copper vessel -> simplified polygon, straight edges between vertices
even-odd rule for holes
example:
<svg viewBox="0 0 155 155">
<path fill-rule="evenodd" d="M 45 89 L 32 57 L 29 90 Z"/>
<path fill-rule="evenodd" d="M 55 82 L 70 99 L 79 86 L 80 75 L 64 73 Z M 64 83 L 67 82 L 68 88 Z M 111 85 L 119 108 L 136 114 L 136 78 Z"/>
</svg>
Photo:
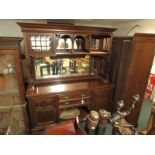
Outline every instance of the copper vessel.
<svg viewBox="0 0 155 155">
<path fill-rule="evenodd" d="M 97 126 L 99 121 L 99 113 L 95 111 L 91 111 L 87 118 L 87 128 L 90 129 L 96 129 Z"/>
<path fill-rule="evenodd" d="M 109 116 L 110 118 L 110 113 L 104 109 L 100 109 L 99 112 L 100 120 L 99 118 L 99 123 L 98 124 L 99 128 L 103 128 L 107 126 L 107 120 Z"/>
</svg>

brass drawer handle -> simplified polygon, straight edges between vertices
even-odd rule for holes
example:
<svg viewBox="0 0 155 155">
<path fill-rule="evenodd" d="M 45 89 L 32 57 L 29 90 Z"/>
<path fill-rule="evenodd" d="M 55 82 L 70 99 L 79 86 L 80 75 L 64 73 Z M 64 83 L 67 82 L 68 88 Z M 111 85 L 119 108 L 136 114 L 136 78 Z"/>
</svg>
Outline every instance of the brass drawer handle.
<svg viewBox="0 0 155 155">
<path fill-rule="evenodd" d="M 81 96 L 81 104 L 84 104 L 85 103 L 84 99 L 85 95 L 83 93 Z"/>
<path fill-rule="evenodd" d="M 65 105 L 68 105 L 70 103 L 68 102 L 64 102 Z"/>
<path fill-rule="evenodd" d="M 69 96 L 66 96 L 63 98 L 68 99 L 69 99 Z"/>
</svg>

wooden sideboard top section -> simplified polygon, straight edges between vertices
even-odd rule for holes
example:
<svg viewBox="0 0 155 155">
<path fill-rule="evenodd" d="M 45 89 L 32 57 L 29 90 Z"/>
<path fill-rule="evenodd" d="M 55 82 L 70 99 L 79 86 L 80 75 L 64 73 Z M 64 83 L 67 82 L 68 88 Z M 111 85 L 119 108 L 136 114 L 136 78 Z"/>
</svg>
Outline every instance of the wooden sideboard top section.
<svg viewBox="0 0 155 155">
<path fill-rule="evenodd" d="M 30 23 L 16 23 L 22 28 L 22 32 L 53 32 L 51 31 L 58 32 L 71 32 L 75 33 L 74 32 L 78 33 L 81 32 L 97 34 L 98 32 L 101 36 L 102 32 L 104 34 L 109 34 L 107 35 L 114 33 L 112 32 L 116 31 L 116 28 L 112 28 L 98 27 L 79 26 L 63 24 L 56 24 L 54 23 L 50 24 L 46 24 Z"/>
<path fill-rule="evenodd" d="M 155 39 L 155 34 L 145 33 L 135 33 L 134 37 L 133 35 L 133 40 L 136 41 L 145 41 L 143 42 L 149 41 L 153 41 L 154 43 Z"/>
<path fill-rule="evenodd" d="M 17 37 L 0 37 L 0 49 L 19 49 L 20 40 L 21 42 L 23 38 Z"/>
<path fill-rule="evenodd" d="M 58 84 L 46 86 L 38 86 L 34 88 L 36 89 L 32 90 L 28 89 L 27 92 L 26 96 L 29 97 L 40 95 L 53 94 L 69 92 L 78 91 L 87 90 L 91 90 L 89 91 L 99 88 L 107 88 L 105 87 L 109 88 L 110 87 L 108 86 L 113 87 L 113 85 L 100 80 L 96 80 L 94 81 L 90 81 L 76 82 L 72 83 Z"/>
<path fill-rule="evenodd" d="M 155 34 L 147 33 L 135 33 L 134 36 L 113 36 L 113 40 L 117 39 L 122 40 L 120 39 L 125 40 L 134 40 L 132 39 L 137 40 L 145 40 L 146 42 L 145 38 L 146 39 L 152 40 L 150 39 L 155 40 Z"/>
</svg>

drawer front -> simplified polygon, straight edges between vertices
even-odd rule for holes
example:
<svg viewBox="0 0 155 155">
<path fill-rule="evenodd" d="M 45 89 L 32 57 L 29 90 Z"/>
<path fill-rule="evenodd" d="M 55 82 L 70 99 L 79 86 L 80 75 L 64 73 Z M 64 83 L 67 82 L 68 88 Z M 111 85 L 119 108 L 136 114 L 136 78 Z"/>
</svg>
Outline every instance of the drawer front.
<svg viewBox="0 0 155 155">
<path fill-rule="evenodd" d="M 94 110 L 98 110 L 97 111 L 101 109 L 105 109 L 109 111 L 111 111 L 112 102 L 111 101 L 109 98 L 105 97 L 106 98 L 97 98 L 95 99 Z"/>
<path fill-rule="evenodd" d="M 72 98 L 64 100 L 61 100 L 59 101 L 60 107 L 65 106 L 70 106 L 68 105 L 77 106 L 81 106 L 79 105 L 83 106 L 81 105 L 86 105 L 91 103 L 91 96 L 85 96 L 83 97 L 79 98 L 81 97 L 76 98 Z"/>
<path fill-rule="evenodd" d="M 109 98 L 111 96 L 112 88 L 108 88 L 104 89 L 97 89 L 94 91 L 95 97 L 95 98 L 99 98 L 108 97 Z"/>
<path fill-rule="evenodd" d="M 78 98 L 76 99 L 81 99 L 82 97 L 86 97 L 91 96 L 91 92 L 81 91 L 82 92 L 77 91 L 79 92 L 74 92 L 66 93 L 58 94 L 59 100 L 59 101 L 73 99 Z"/>
<path fill-rule="evenodd" d="M 70 105 L 75 106 L 86 105 L 91 103 L 91 100 L 92 96 L 91 92 L 87 92 L 83 91 L 79 92 L 79 91 L 77 92 L 66 93 L 60 94 L 58 95 L 59 99 L 59 101 L 60 107 L 67 106 L 72 106 Z"/>
<path fill-rule="evenodd" d="M 57 105 L 55 104 L 58 103 L 58 98 L 57 98 L 53 95 L 49 95 L 45 96 L 39 96 L 30 98 L 30 103 L 35 105 L 32 105 L 39 108 L 40 106 L 40 108 L 45 107 L 49 107 Z"/>
</svg>

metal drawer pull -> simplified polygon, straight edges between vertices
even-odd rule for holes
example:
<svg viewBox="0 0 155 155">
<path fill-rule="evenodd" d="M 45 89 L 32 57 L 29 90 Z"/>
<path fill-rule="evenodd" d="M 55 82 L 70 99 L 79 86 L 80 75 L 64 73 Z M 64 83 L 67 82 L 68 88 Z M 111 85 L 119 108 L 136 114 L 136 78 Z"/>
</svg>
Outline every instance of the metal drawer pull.
<svg viewBox="0 0 155 155">
<path fill-rule="evenodd" d="M 81 104 L 84 104 L 85 103 L 84 98 L 85 95 L 81 95 Z"/>
<path fill-rule="evenodd" d="M 67 105 L 70 103 L 68 102 L 63 103 L 66 105 Z"/>
</svg>

